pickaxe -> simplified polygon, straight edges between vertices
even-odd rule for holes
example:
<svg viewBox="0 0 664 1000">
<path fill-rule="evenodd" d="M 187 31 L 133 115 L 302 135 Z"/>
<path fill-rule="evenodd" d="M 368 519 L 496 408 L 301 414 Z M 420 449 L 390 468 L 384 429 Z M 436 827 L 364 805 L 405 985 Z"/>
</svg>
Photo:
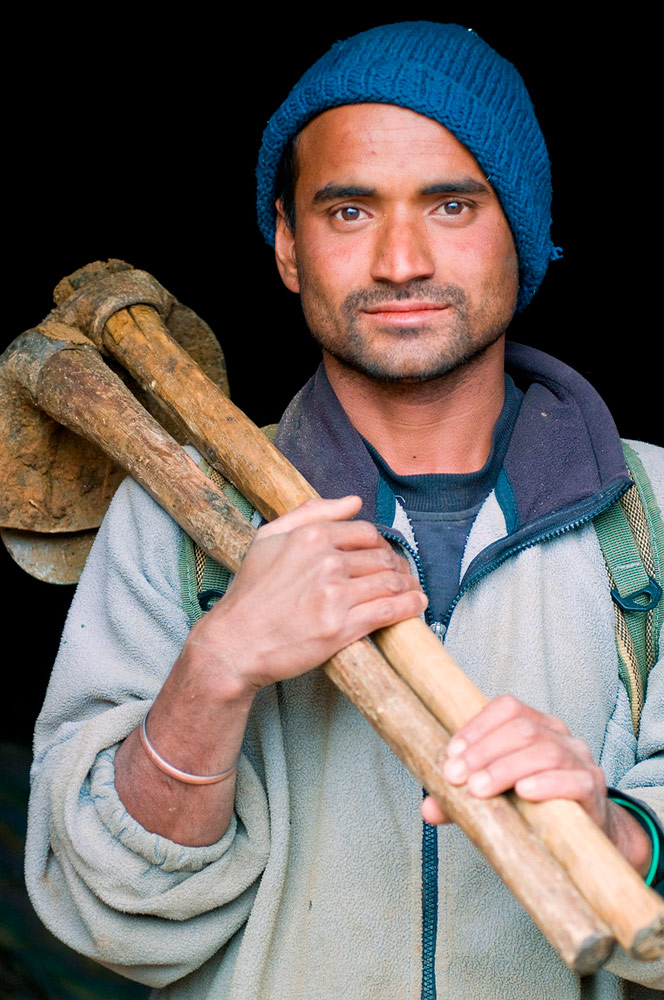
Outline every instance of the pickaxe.
<svg viewBox="0 0 664 1000">
<path fill-rule="evenodd" d="M 58 285 L 55 309 L 38 328 L 21 335 L 3 355 L 0 374 L 8 439 L 19 438 L 30 410 L 47 426 L 33 450 L 32 467 L 43 461 L 56 474 L 47 456 L 56 421 L 94 444 L 143 485 L 208 555 L 236 571 L 254 531 L 173 439 L 146 411 L 100 356 L 101 351 L 130 374 L 142 390 L 153 396 L 213 467 L 232 482 L 268 520 L 318 494 L 214 383 L 170 334 L 166 324 L 176 303 L 150 276 L 117 262 L 86 267 Z M 533 804 L 511 795 L 479 800 L 445 781 L 442 772 L 448 736 L 484 707 L 486 700 L 420 619 L 413 619 L 372 634 L 382 657 L 368 639 L 350 645 L 324 666 L 329 677 L 353 702 L 415 776 L 480 849 L 571 968 L 583 975 L 597 969 L 610 955 L 614 937 L 632 957 L 651 961 L 664 954 L 664 906 L 577 803 L 560 800 Z M 0 523 L 17 525 L 2 512 L 23 510 L 26 500 L 10 489 L 0 503 Z M 48 516 L 33 515 L 34 531 L 47 531 Z M 104 483 L 114 472 L 100 475 L 100 498 L 113 491 Z M 91 530 L 88 514 L 70 530 Z M 79 492 L 86 491 L 79 475 Z"/>
</svg>

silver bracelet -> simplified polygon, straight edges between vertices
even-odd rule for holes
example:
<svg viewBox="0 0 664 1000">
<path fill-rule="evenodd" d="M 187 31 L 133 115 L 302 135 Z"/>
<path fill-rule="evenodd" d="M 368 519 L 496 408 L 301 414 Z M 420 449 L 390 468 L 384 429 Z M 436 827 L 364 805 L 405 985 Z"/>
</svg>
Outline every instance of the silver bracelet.
<svg viewBox="0 0 664 1000">
<path fill-rule="evenodd" d="M 149 712 L 143 718 L 139 732 L 141 743 L 147 755 L 151 760 L 162 772 L 179 781 L 190 784 L 203 785 L 219 782 L 231 776 L 236 770 L 239 757 L 231 767 L 215 775 L 196 775 L 181 770 L 168 763 L 165 759 L 160 756 L 149 741 L 146 730 L 146 722 Z"/>
</svg>

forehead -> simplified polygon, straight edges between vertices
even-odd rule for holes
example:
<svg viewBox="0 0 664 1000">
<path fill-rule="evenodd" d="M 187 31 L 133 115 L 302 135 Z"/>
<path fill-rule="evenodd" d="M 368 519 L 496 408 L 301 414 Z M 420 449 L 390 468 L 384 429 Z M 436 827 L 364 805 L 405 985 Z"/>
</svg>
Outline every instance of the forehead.
<svg viewBox="0 0 664 1000">
<path fill-rule="evenodd" d="M 435 121 L 411 110 L 392 105 L 366 103 L 329 109 L 317 116 L 300 133 L 297 143 L 298 179 L 316 184 L 327 183 L 326 174 L 337 178 L 366 173 L 389 176 L 410 174 L 414 171 L 440 175 L 445 173 L 484 178 L 483 172 L 474 157 L 447 128 Z"/>
</svg>

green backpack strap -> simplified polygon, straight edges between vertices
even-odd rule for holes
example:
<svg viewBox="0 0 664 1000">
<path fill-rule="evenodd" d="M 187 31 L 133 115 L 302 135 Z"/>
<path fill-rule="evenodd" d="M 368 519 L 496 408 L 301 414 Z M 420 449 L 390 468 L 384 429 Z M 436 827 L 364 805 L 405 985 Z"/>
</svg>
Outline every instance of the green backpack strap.
<svg viewBox="0 0 664 1000">
<path fill-rule="evenodd" d="M 189 536 L 183 532 L 179 555 L 179 569 L 183 606 L 191 628 L 223 595 L 229 586 L 231 575 L 227 569 L 207 555 Z M 201 470 L 223 491 L 226 496 L 249 521 L 256 511 L 246 498 L 228 481 L 203 459 L 200 464 Z M 270 424 L 260 429 L 273 443 L 278 424 Z"/>
<path fill-rule="evenodd" d="M 649 479 L 637 454 L 627 443 L 623 442 L 625 459 L 633 484 L 620 499 L 593 521 L 606 565 L 614 604 L 616 639 L 620 675 L 629 695 L 634 733 L 638 736 L 640 718 L 644 702 L 648 676 L 659 656 L 659 638 L 664 618 L 662 591 L 664 548 L 664 524 Z"/>
</svg>

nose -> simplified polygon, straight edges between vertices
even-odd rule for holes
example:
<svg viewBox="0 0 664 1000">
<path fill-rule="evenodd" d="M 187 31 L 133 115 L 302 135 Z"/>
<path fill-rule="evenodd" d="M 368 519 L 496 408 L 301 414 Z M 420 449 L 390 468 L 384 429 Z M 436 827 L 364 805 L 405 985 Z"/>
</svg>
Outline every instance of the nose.
<svg viewBox="0 0 664 1000">
<path fill-rule="evenodd" d="M 390 216 L 386 214 L 376 234 L 371 274 L 374 281 L 387 281 L 397 284 L 401 284 L 418 279 L 432 278 L 435 268 L 434 259 L 425 221 L 420 218 L 407 217 L 400 213 Z"/>
</svg>

